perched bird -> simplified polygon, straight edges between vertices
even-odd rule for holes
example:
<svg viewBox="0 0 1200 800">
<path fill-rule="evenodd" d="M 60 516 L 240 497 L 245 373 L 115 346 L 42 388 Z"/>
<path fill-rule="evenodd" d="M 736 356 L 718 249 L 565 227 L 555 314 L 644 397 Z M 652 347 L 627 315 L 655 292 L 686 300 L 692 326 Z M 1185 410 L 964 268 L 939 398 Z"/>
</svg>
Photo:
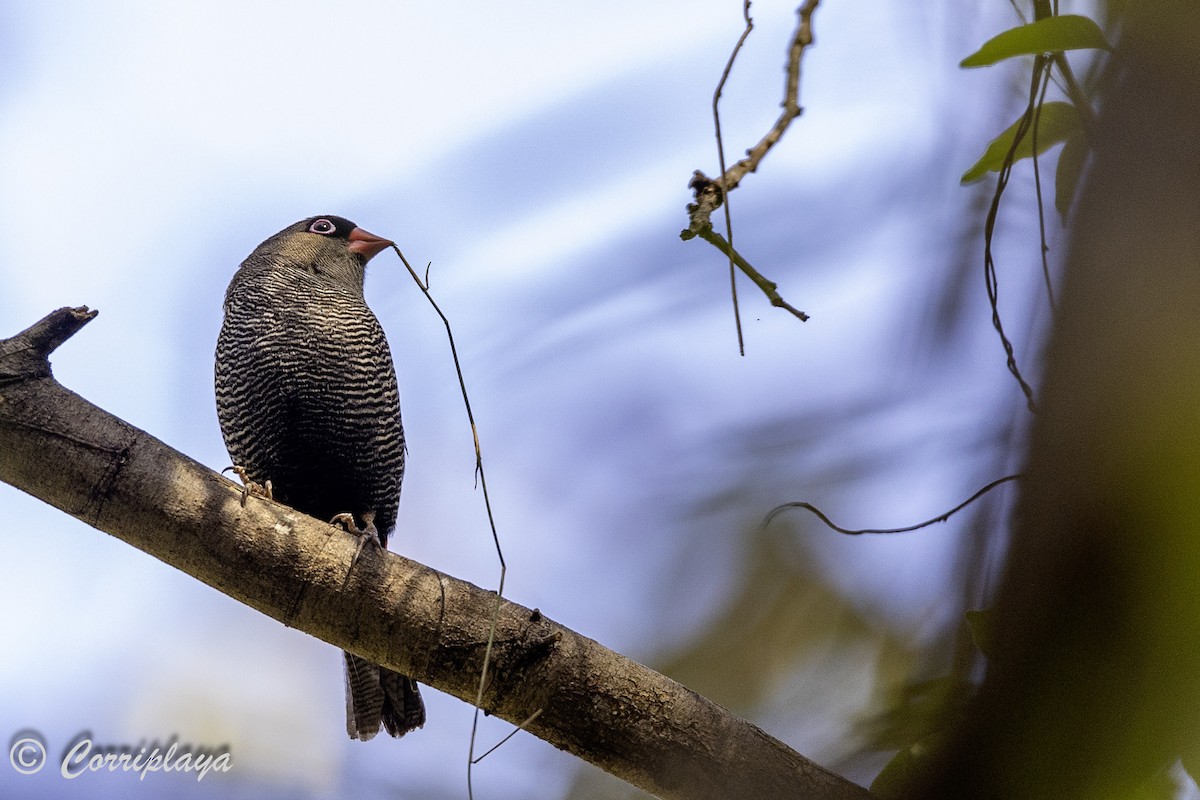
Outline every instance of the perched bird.
<svg viewBox="0 0 1200 800">
<path fill-rule="evenodd" d="M 395 525 L 405 461 L 405 447 L 395 369 L 384 332 L 363 297 L 366 262 L 392 242 L 369 233 L 343 217 L 324 215 L 297 222 L 264 241 L 241 263 L 225 294 L 223 323 L 216 348 L 215 385 L 219 423 L 232 461 L 247 486 L 266 486 L 275 499 L 317 519 L 342 521 L 365 536 L 377 537 L 383 547 Z M 345 652 L 348 733 L 352 739 L 372 739 L 382 726 L 395 738 L 424 724 L 426 712 L 415 681 Z"/>
</svg>

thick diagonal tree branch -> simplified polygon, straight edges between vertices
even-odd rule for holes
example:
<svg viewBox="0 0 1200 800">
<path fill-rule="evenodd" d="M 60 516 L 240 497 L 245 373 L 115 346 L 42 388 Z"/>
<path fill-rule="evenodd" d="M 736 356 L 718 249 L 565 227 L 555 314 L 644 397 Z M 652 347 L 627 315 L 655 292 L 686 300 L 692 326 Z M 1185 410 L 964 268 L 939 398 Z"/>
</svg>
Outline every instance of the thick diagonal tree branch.
<svg viewBox="0 0 1200 800">
<path fill-rule="evenodd" d="M 395 554 L 367 546 L 355 560 L 358 539 L 336 527 L 259 497 L 242 506 L 240 487 L 62 387 L 52 377 L 46 356 L 95 315 L 85 309 L 60 309 L 16 337 L 0 341 L 0 479 L 127 542 L 277 620 L 469 702 L 474 702 L 496 595 Z M 866 791 L 804 758 L 755 726 L 649 668 L 628 659 L 530 609 L 505 601 L 500 608 L 483 708 L 516 724 L 531 718 L 527 731 L 663 798 L 870 798 Z"/>
</svg>

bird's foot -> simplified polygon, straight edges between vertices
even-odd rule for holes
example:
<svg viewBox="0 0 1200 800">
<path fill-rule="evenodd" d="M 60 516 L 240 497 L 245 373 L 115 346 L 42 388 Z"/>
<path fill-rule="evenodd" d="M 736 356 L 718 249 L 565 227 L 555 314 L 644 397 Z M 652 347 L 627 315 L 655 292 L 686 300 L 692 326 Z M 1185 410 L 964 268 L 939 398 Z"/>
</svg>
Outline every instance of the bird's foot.
<svg viewBox="0 0 1200 800">
<path fill-rule="evenodd" d="M 337 515 L 329 522 L 342 527 L 347 531 L 359 537 L 359 542 L 347 573 L 347 578 L 357 562 L 365 544 L 369 539 L 382 549 L 383 545 L 374 521 L 376 515 L 374 511 L 366 511 L 361 515 L 365 526 L 361 529 L 357 527 L 354 517 L 350 512 L 344 512 Z"/>
<path fill-rule="evenodd" d="M 247 471 L 243 466 L 233 465 L 222 470 L 222 475 L 226 472 L 233 472 L 239 479 L 243 485 L 241 506 L 245 507 L 247 498 L 252 495 L 264 497 L 269 500 L 273 500 L 273 489 L 271 481 L 267 480 L 264 484 L 260 484 L 250 479 Z"/>
<path fill-rule="evenodd" d="M 382 546 L 377 528 L 373 523 L 376 515 L 374 511 L 367 511 L 360 515 L 366 527 L 358 528 L 353 514 L 346 512 L 338 514 L 330 520 L 331 524 L 338 525 L 348 532 L 366 539 L 370 538 Z"/>
</svg>

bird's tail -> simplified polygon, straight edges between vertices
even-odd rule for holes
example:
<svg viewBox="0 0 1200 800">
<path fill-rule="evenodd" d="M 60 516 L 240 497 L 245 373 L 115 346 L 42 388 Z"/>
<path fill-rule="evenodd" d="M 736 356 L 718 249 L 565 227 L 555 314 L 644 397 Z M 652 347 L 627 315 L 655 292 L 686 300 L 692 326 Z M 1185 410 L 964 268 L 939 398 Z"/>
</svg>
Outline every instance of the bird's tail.
<svg viewBox="0 0 1200 800">
<path fill-rule="evenodd" d="M 347 732 L 352 739 L 369 740 L 377 734 L 382 725 L 392 737 L 399 737 L 425 723 L 425 709 L 416 682 L 409 678 L 348 653 L 344 653 L 346 686 Z"/>
</svg>

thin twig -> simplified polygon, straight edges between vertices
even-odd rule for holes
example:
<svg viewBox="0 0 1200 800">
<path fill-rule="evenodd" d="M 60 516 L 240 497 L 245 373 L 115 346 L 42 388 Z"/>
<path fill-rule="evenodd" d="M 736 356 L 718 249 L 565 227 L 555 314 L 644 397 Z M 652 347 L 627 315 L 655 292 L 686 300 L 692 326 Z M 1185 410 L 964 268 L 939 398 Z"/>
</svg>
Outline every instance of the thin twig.
<svg viewBox="0 0 1200 800">
<path fill-rule="evenodd" d="M 755 172 L 765 155 L 782 137 L 793 120 L 803 112 L 799 102 L 799 85 L 801 61 L 806 48 L 813 43 L 811 18 L 820 0 L 806 0 L 797 10 L 798 24 L 789 45 L 782 114 L 759 142 L 747 151 L 747 156 L 722 172 L 720 179 L 710 179 L 697 169 L 689 186 L 694 190 L 696 202 L 688 205 L 690 224 L 680 235 L 685 241 L 698 236 L 703 226 L 710 223 L 711 214 L 723 201 L 726 194 L 736 188 L 747 173 Z"/>
<path fill-rule="evenodd" d="M 1090 147 L 1095 147 L 1098 124 L 1093 110 L 1085 92 L 1076 79 L 1064 52 L 1058 51 L 1050 55 L 1064 80 L 1065 86 L 1060 87 L 1068 96 L 1079 113 L 1084 131 Z M 1049 3 L 1044 0 L 1034 0 L 1035 21 L 1059 16 L 1059 5 L 1058 0 Z M 1014 2 L 1014 8 L 1024 24 L 1025 18 Z"/>
<path fill-rule="evenodd" d="M 1017 148 L 1031 127 L 1037 104 L 1038 91 L 1041 84 L 1040 76 L 1045 66 L 1045 58 L 1039 54 L 1035 59 L 1028 104 L 1017 128 L 1014 132 L 1013 140 L 998 175 L 997 184 L 985 222 L 984 260 L 986 288 L 992 311 L 992 321 L 1006 355 L 1007 367 L 1018 383 L 1026 399 L 1027 405 L 1031 413 L 1036 411 L 1032 387 L 1024 379 L 1016 362 L 1014 348 L 1004 331 L 998 304 L 998 281 L 992 248 L 993 238 L 1001 200 L 1011 174 Z"/>
<path fill-rule="evenodd" d="M 1037 202 L 1039 229 L 1039 244 L 1043 275 L 1051 311 L 1055 308 L 1055 300 L 1048 261 L 1048 253 L 1049 249 L 1046 238 L 1045 214 L 1040 172 L 1038 149 L 1038 137 L 1041 113 L 1052 70 L 1048 68 L 1043 70 L 1040 94 L 1038 99 L 1031 132 L 1031 145 L 1035 185 L 1035 194 Z"/>
<path fill-rule="evenodd" d="M 753 28 L 753 23 L 750 13 L 751 0 L 745 0 L 743 7 L 743 15 L 745 22 L 745 27 L 730 55 L 713 96 L 712 107 L 719 163 L 722 174 L 726 172 L 725 156 L 720 122 L 719 103 L 725 85 L 737 56 Z M 736 271 L 734 259 L 730 255 L 729 264 L 730 287 L 740 356 L 745 356 L 744 338 L 741 324 L 736 283 Z M 728 194 L 724 199 L 724 211 L 727 238 L 732 248 L 733 237 L 730 204 Z"/>
<path fill-rule="evenodd" d="M 1053 60 L 1064 80 L 1066 92 L 1080 116 L 1081 122 L 1085 135 L 1088 140 L 1089 146 L 1094 147 L 1097 140 L 1098 123 L 1086 93 L 1075 77 L 1064 52 L 1059 51 L 1053 55 Z"/>
<path fill-rule="evenodd" d="M 797 9 L 798 23 L 789 46 L 784 99 L 782 105 L 783 110 L 775 123 L 759 142 L 747 151 L 747 156 L 722 173 L 721 183 L 726 193 L 732 191 L 746 174 L 754 172 L 767 153 L 782 137 L 793 120 L 802 114 L 802 108 L 799 104 L 799 85 L 801 61 L 805 48 L 813 42 L 811 19 L 813 13 L 819 4 L 819 0 L 807 0 Z"/>
<path fill-rule="evenodd" d="M 520 731 L 523 730 L 543 713 L 544 708 L 538 708 L 535 712 L 517 726 L 491 748 L 473 760 L 473 763 L 478 763 L 500 747 Z"/>
<path fill-rule="evenodd" d="M 1051 59 L 1058 68 L 1066 85 L 1064 90 L 1079 113 L 1084 132 L 1090 146 L 1094 148 L 1096 143 L 1097 122 L 1088 98 L 1076 79 L 1064 52 L 1059 51 L 1051 55 Z M 1035 19 L 1040 20 L 1059 16 L 1059 0 L 1034 0 Z"/>
<path fill-rule="evenodd" d="M 472 782 L 472 770 L 479 718 L 495 636 L 497 622 L 502 601 L 506 571 L 506 564 L 499 539 L 487 486 L 478 434 L 449 320 L 434 299 L 429 289 L 429 264 L 426 269 L 426 278 L 424 283 L 396 245 L 392 247 L 444 324 L 461 392 L 473 437 L 476 458 L 475 473 L 478 483 L 481 488 L 489 524 L 500 567 L 500 572 L 495 605 L 490 623 L 489 630 L 474 708 L 474 715 L 470 740 L 467 771 L 468 797 L 473 799 Z"/>
<path fill-rule="evenodd" d="M 754 282 L 767 297 L 773 306 L 785 309 L 802 321 L 806 321 L 810 318 L 806 313 L 797 309 L 788 303 L 779 295 L 776 284 L 763 276 L 751 265 L 718 233 L 709 225 L 699 232 L 700 237 L 714 245 L 723 253 Z"/>
<path fill-rule="evenodd" d="M 713 97 L 713 109 L 721 176 L 714 181 L 699 170 L 694 171 L 689 187 L 694 191 L 694 202 L 688 204 L 689 226 L 679 233 L 684 242 L 699 236 L 714 244 L 719 238 L 711 230 L 711 214 L 724 203 L 728 249 L 722 249 L 730 259 L 730 282 L 740 354 L 745 354 L 737 297 L 734 266 L 740 266 L 767 294 L 773 305 L 785 308 L 802 320 L 808 317 L 784 302 L 774 290 L 776 285 L 761 276 L 743 261 L 740 265 L 732 254 L 733 231 L 728 196 L 747 173 L 756 171 L 764 156 L 782 137 L 793 120 L 803 112 L 799 102 L 800 64 L 804 51 L 813 41 L 811 18 L 820 0 L 805 0 L 797 10 L 799 20 L 788 49 L 783 111 L 775 123 L 755 146 L 749 149 L 745 158 L 726 169 L 718 108 L 720 97 L 737 55 L 753 27 L 750 15 L 750 1 L 745 0 L 742 13 L 747 24 L 728 60 Z"/>
<path fill-rule="evenodd" d="M 880 529 L 848 529 L 837 525 L 815 506 L 807 502 L 792 502 L 779 505 L 769 512 L 762 523 L 763 527 L 769 524 L 776 516 L 784 511 L 795 508 L 804 509 L 814 514 L 828 527 L 837 532 L 847 535 L 880 534 L 891 534 L 911 532 L 938 523 L 947 521 L 949 517 L 966 507 L 985 494 L 1000 485 L 1024 477 L 1018 473 L 997 479 L 984 486 L 967 499 L 953 508 L 933 518 L 917 524 L 898 528 Z"/>
</svg>

